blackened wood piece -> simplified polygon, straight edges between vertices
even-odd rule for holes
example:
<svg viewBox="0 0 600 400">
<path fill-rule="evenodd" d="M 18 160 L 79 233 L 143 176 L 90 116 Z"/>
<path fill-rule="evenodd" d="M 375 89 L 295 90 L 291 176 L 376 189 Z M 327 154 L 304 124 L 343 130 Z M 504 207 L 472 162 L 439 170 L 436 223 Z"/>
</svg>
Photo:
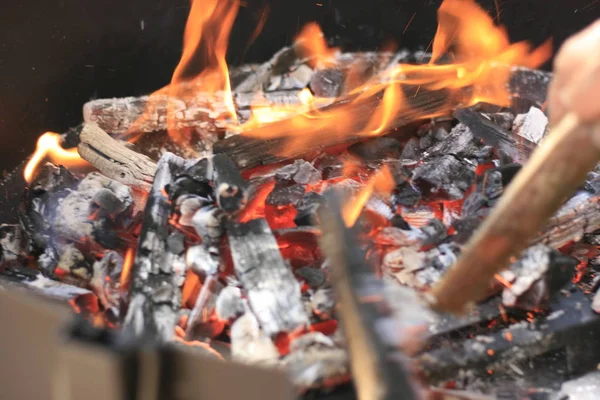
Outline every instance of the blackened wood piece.
<svg viewBox="0 0 600 400">
<path fill-rule="evenodd" d="M 345 227 L 340 211 L 339 199 L 331 192 L 326 198 L 326 204 L 318 210 L 323 232 L 321 248 L 331 261 L 331 281 L 340 305 L 339 310 L 350 353 L 352 371 L 359 399 L 413 399 L 417 398 L 407 373 L 398 359 L 398 355 L 388 337 L 395 330 L 393 318 L 388 306 L 380 295 L 384 292 L 383 284 L 364 263 L 365 255 L 358 244 L 355 232 Z"/>
<path fill-rule="evenodd" d="M 181 306 L 181 291 L 180 286 L 183 280 L 184 268 L 177 268 L 184 265 L 180 255 L 172 252 L 172 246 L 168 246 L 169 230 L 168 220 L 171 212 L 171 206 L 164 190 L 165 186 L 173 181 L 173 177 L 180 173 L 187 167 L 185 160 L 171 153 L 165 153 L 158 162 L 156 175 L 147 200 L 142 227 L 132 271 L 132 277 L 129 295 L 129 307 L 123 323 L 124 328 L 131 330 L 137 337 L 147 332 L 163 342 L 172 339 L 177 319 L 177 313 Z"/>
<path fill-rule="evenodd" d="M 534 102 L 539 108 L 546 102 L 548 87 L 553 75 L 552 73 L 544 71 L 531 69 L 524 67 L 511 67 L 511 77 L 508 83 L 509 92 L 514 96 Z"/>
<path fill-rule="evenodd" d="M 95 123 L 86 123 L 83 128 L 80 135 L 80 142 L 78 146 L 78 151 L 81 157 L 90 163 L 101 172 L 108 177 L 124 184 L 147 189 L 151 184 L 156 168 L 156 163 L 148 157 L 129 148 L 123 143 L 112 138 Z"/>
<path fill-rule="evenodd" d="M 365 138 L 363 134 L 377 107 L 382 103 L 383 91 L 357 100 L 358 94 L 343 98 L 315 112 L 296 116 L 288 120 L 284 120 L 261 126 L 236 136 L 214 143 L 213 152 L 226 154 L 242 169 L 271 164 L 319 151 L 332 146 L 354 143 Z M 448 111 L 457 104 L 448 90 L 438 90 L 430 91 L 411 87 L 405 89 L 406 107 L 399 111 L 389 124 L 389 130 L 401 127 L 429 115 L 442 113 Z M 336 111 L 342 107 L 353 122 L 348 130 L 340 134 L 336 134 L 340 122 L 338 118 L 327 118 L 326 113 Z M 310 138 L 309 143 L 302 146 L 289 147 L 289 141 L 298 135 Z M 280 137 L 269 139 L 261 139 L 273 136 L 272 132 L 278 132 Z M 302 131 L 297 131 L 297 126 L 306 126 Z"/>
<path fill-rule="evenodd" d="M 418 358 L 419 365 L 432 382 L 437 382 L 455 377 L 461 370 L 486 371 L 486 366 L 519 361 L 537 356 L 550 351 L 578 344 L 580 334 L 584 333 L 589 340 L 593 341 L 600 332 L 600 317 L 594 313 L 591 307 L 591 301 L 578 289 L 568 297 L 560 294 L 551 302 L 549 309 L 549 315 L 537 317 L 534 330 L 528 323 L 517 324 L 488 335 L 479 335 L 477 339 L 455 340 L 449 340 L 438 346 L 421 354 Z"/>
<path fill-rule="evenodd" d="M 516 162 L 523 164 L 529 157 L 535 148 L 535 144 L 524 138 L 519 137 L 489 120 L 479 113 L 470 109 L 458 109 L 453 113 L 454 117 L 469 128 L 474 134 L 482 139 L 486 144 L 491 146 L 506 155 Z"/>
<path fill-rule="evenodd" d="M 212 157 L 212 162 L 214 170 L 215 180 L 215 193 L 218 206 L 225 212 L 234 212 L 240 210 L 246 202 L 247 198 L 247 185 L 238 168 L 228 156 L 224 154 L 217 154 Z"/>
<path fill-rule="evenodd" d="M 291 270 L 285 263 L 281 255 L 276 241 L 265 219 L 256 219 L 245 223 L 228 222 L 227 231 L 231 254 L 236 274 L 246 292 L 250 306 L 259 322 L 264 333 L 271 336 L 281 332 L 291 332 L 308 324 L 308 318 L 301 300 L 300 287 Z"/>
</svg>

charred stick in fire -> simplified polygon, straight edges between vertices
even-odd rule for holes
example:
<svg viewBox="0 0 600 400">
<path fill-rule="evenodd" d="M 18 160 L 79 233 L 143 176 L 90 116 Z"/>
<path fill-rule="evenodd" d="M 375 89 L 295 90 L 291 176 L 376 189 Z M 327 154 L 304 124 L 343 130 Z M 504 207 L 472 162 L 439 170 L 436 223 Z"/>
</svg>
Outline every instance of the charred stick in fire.
<svg viewBox="0 0 600 400">
<path fill-rule="evenodd" d="M 112 138 L 95 123 L 86 123 L 83 128 L 80 135 L 80 142 L 78 146 L 78 151 L 81 157 L 92 164 L 96 168 L 108 177 L 127 185 L 145 188 L 149 188 L 152 182 L 154 174 L 156 170 L 156 163 L 148 157 L 132 150 L 122 143 Z"/>
<path fill-rule="evenodd" d="M 212 159 L 215 177 L 215 192 L 217 204 L 221 209 L 227 213 L 235 212 L 241 209 L 247 201 L 247 186 L 239 170 L 232 160 L 224 154 L 215 154 Z"/>
<path fill-rule="evenodd" d="M 272 336 L 280 332 L 291 332 L 308 324 L 308 318 L 301 299 L 300 287 L 290 268 L 283 260 L 277 243 L 265 219 L 256 219 L 245 223 L 228 222 L 227 227 L 227 234 L 236 275 L 246 291 L 250 307 L 256 316 L 265 334 Z"/>
<path fill-rule="evenodd" d="M 470 109 L 457 109 L 453 114 L 456 119 L 468 127 L 474 134 L 482 139 L 487 144 L 497 149 L 516 162 L 522 164 L 526 162 L 537 145 L 524 138 L 516 138 L 514 134 L 489 120 L 479 113 Z"/>
<path fill-rule="evenodd" d="M 600 147 L 597 137 L 600 127 L 581 123 L 575 115 L 567 115 L 548 136 L 543 144 L 533 153 L 531 158 L 513 180 L 490 215 L 467 244 L 457 262 L 438 285 L 431 292 L 432 305 L 440 310 L 452 312 L 463 312 L 467 304 L 480 300 L 485 293 L 494 275 L 508 266 L 511 257 L 517 257 L 527 246 L 543 225 L 576 190 L 584 181 L 588 172 L 594 168 L 600 158 Z"/>
<path fill-rule="evenodd" d="M 340 315 L 349 348 L 351 368 L 359 399 L 412 399 L 417 398 L 408 376 L 390 339 L 395 331 L 394 321 L 388 306 L 382 298 L 383 284 L 363 262 L 366 257 L 358 245 L 353 231 L 346 228 L 340 213 L 340 204 L 335 194 L 331 193 L 327 197 L 327 202 L 318 212 L 323 232 L 321 247 L 331 261 L 331 282 L 338 298 Z"/>
<path fill-rule="evenodd" d="M 181 300 L 181 288 L 185 266 L 183 259 L 183 236 L 170 232 L 168 220 L 170 216 L 171 206 L 166 193 L 165 186 L 173 182 L 173 177 L 189 166 L 183 159 L 171 153 L 165 153 L 158 162 L 156 174 L 148 198 L 132 272 L 132 276 L 129 295 L 130 301 L 123 326 L 139 336 L 146 332 L 150 332 L 162 341 L 170 340 L 173 335 Z"/>
<path fill-rule="evenodd" d="M 246 169 L 261 165 L 266 165 L 297 157 L 333 146 L 354 143 L 364 138 L 364 133 L 375 111 L 381 103 L 384 92 L 379 92 L 373 95 L 359 98 L 354 95 L 343 98 L 315 112 L 296 116 L 289 119 L 268 124 L 215 143 L 213 150 L 217 153 L 227 154 L 239 168 Z M 406 89 L 406 107 L 400 110 L 389 123 L 389 130 L 403 126 L 427 116 L 449 111 L 453 103 L 452 94 L 446 90 L 428 90 L 412 87 Z M 322 118 L 329 112 L 335 112 L 342 107 L 353 118 L 352 123 L 342 134 L 336 134 L 340 121 L 335 118 Z M 302 146 L 290 146 L 289 141 L 293 140 L 298 126 L 306 127 L 301 130 L 302 137 L 309 138 Z M 277 132 L 280 137 L 268 139 L 273 133 Z"/>
</svg>

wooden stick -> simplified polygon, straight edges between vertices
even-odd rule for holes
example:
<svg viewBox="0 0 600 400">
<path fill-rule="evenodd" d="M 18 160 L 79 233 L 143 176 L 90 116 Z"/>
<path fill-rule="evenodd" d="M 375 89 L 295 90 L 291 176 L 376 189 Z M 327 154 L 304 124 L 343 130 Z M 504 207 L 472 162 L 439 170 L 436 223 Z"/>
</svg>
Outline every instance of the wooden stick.
<svg viewBox="0 0 600 400">
<path fill-rule="evenodd" d="M 156 163 L 148 157 L 130 149 L 123 143 L 112 138 L 95 123 L 87 123 L 84 126 L 80 135 L 80 142 L 78 149 L 80 156 L 91 164 L 106 176 L 124 184 L 148 189 L 152 183 L 156 169 Z"/>
<path fill-rule="evenodd" d="M 331 261 L 331 282 L 339 303 L 338 310 L 349 350 L 351 367 L 359 400 L 405 399 L 409 400 L 417 398 L 413 387 L 397 353 L 389 342 L 384 337 L 395 330 L 393 318 L 386 303 L 381 296 L 383 289 L 383 281 L 379 280 L 364 262 L 366 256 L 356 241 L 355 231 L 346 228 L 340 213 L 340 203 L 335 194 L 329 192 L 325 206 L 320 207 L 318 212 L 323 234 L 321 238 L 321 248 Z"/>
<path fill-rule="evenodd" d="M 582 124 L 575 114 L 568 114 L 553 130 L 542 145 L 535 150 L 529 161 L 511 183 L 490 215 L 467 244 L 458 261 L 431 293 L 432 306 L 442 311 L 458 313 L 464 312 L 468 304 L 482 299 L 485 294 L 494 275 L 509 265 L 510 258 L 518 256 L 544 224 L 576 190 L 584 181 L 589 171 L 593 169 L 600 159 L 600 142 L 596 136 L 600 125 Z"/>
</svg>

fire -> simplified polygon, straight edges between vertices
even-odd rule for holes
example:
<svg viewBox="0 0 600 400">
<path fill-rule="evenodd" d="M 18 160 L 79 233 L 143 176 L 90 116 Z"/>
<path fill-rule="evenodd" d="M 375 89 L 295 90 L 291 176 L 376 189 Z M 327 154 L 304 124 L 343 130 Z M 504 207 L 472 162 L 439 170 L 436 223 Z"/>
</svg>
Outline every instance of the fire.
<svg viewBox="0 0 600 400">
<path fill-rule="evenodd" d="M 317 67 L 327 67 L 332 65 L 335 55 L 340 51 L 336 48 L 330 48 L 328 47 L 324 36 L 318 24 L 313 22 L 305 25 L 300 33 L 295 39 L 295 46 L 300 56 L 309 59 L 309 65 L 314 68 Z"/>
<path fill-rule="evenodd" d="M 123 289 L 128 286 L 130 280 L 131 272 L 132 267 L 135 256 L 135 248 L 128 248 L 124 259 L 120 277 L 120 285 Z"/>
<path fill-rule="evenodd" d="M 36 150 L 26 165 L 24 172 L 24 177 L 27 183 L 31 183 L 38 165 L 47 157 L 54 163 L 59 163 L 67 167 L 84 166 L 88 163 L 80 157 L 76 149 L 63 149 L 61 145 L 61 137 L 58 133 L 50 132 L 46 132 L 38 138 Z"/>
<path fill-rule="evenodd" d="M 395 186 L 395 182 L 392 174 L 388 167 L 384 166 L 371 177 L 367 183 L 358 193 L 358 194 L 344 204 L 342 208 L 342 216 L 347 227 L 353 226 L 360 215 L 365 204 L 373 193 L 377 193 L 385 195 L 389 195 L 393 190 Z"/>
</svg>

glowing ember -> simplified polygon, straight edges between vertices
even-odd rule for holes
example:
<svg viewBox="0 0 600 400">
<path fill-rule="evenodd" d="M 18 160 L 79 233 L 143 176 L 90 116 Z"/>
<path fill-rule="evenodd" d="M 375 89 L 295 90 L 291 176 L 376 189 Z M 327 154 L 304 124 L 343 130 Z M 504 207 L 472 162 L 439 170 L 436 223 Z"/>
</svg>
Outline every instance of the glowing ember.
<svg viewBox="0 0 600 400">
<path fill-rule="evenodd" d="M 127 251 L 124 259 L 120 277 L 120 288 L 124 288 L 128 287 L 130 280 L 131 270 L 135 256 L 135 249 L 129 248 Z"/>
<path fill-rule="evenodd" d="M 61 147 L 61 137 L 58 133 L 46 132 L 37 140 L 36 150 L 26 165 L 24 172 L 24 178 L 29 184 L 33 178 L 37 167 L 45 158 L 49 158 L 53 162 L 63 165 L 67 167 L 72 167 L 88 165 L 88 163 L 80 157 L 76 149 L 72 149 L 66 150 Z"/>
</svg>

